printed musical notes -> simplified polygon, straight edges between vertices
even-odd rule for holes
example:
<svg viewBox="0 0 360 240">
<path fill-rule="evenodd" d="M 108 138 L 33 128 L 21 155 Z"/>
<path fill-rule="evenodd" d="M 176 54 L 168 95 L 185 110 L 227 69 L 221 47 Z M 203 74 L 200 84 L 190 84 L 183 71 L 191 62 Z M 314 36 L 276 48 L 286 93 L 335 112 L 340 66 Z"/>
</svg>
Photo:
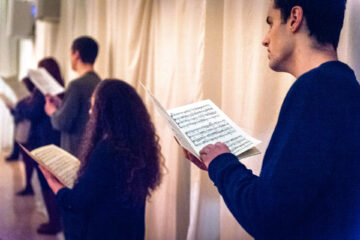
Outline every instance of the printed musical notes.
<svg viewBox="0 0 360 240">
<path fill-rule="evenodd" d="M 236 125 L 213 103 L 209 100 L 206 100 L 170 110 L 168 112 L 170 116 L 193 148 L 195 152 L 199 152 L 204 146 L 218 142 L 223 142 L 228 146 L 232 153 L 238 156 L 242 153 L 252 148 L 260 142 L 258 140 L 251 137 L 244 132 Z"/>
</svg>

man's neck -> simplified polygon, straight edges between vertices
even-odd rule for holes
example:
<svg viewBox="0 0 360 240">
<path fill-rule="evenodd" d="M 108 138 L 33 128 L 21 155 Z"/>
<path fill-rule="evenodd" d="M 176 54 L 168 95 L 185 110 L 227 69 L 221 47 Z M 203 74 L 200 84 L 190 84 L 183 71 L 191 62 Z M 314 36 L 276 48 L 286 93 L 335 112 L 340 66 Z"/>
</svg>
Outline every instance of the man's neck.
<svg viewBox="0 0 360 240">
<path fill-rule="evenodd" d="M 289 72 L 297 78 L 301 76 L 303 74 L 313 69 L 318 67 L 322 64 L 326 62 L 333 61 L 337 61 L 338 59 L 337 53 L 332 47 L 328 46 L 329 47 L 315 48 L 305 48 L 297 51 L 296 55 L 297 55 L 295 60 L 294 61 L 293 67 Z"/>
<path fill-rule="evenodd" d="M 95 71 L 94 70 L 94 66 L 91 64 L 79 64 L 77 68 L 77 69 L 76 73 L 77 72 L 79 76 L 82 76 L 89 72 Z"/>
</svg>

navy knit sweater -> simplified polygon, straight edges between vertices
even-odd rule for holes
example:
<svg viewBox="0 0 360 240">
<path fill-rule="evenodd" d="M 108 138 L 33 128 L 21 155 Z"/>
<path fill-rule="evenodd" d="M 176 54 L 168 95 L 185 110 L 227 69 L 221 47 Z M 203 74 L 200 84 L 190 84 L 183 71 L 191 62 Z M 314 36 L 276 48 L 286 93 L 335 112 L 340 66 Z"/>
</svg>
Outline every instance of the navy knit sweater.
<svg viewBox="0 0 360 240">
<path fill-rule="evenodd" d="M 336 61 L 325 63 L 299 77 L 290 89 L 283 103 L 277 124 L 265 155 L 260 176 L 253 175 L 234 155 L 227 153 L 220 155 L 212 161 L 209 167 L 209 176 L 215 184 L 231 212 L 240 224 L 253 236 L 257 239 L 321 239 L 332 240 L 360 239 L 360 87 L 352 70 L 346 64 Z"/>
<path fill-rule="evenodd" d="M 142 202 L 136 203 L 131 201 L 125 194 L 127 185 L 124 170 L 124 160 L 127 156 L 125 153 L 121 155 L 109 140 L 102 140 L 97 144 L 90 157 L 86 170 L 73 189 L 63 188 L 56 195 L 58 204 L 60 208 L 64 213 L 64 225 L 69 228 L 66 239 L 97 240 L 137 240 L 144 239 L 145 229 L 145 198 Z M 74 214 L 78 214 L 77 220 L 81 222 L 75 223 L 73 221 Z"/>
</svg>

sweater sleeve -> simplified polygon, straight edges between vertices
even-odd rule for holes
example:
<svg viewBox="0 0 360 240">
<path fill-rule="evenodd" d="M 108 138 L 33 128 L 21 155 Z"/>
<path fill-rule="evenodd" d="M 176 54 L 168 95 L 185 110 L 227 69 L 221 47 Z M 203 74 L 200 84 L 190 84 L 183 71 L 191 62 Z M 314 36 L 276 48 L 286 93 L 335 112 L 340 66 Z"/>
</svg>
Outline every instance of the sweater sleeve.
<svg viewBox="0 0 360 240">
<path fill-rule="evenodd" d="M 212 161 L 209 167 L 209 176 L 215 184 L 229 209 L 236 219 L 249 233 L 255 237 L 271 235 L 275 232 L 283 232 L 296 225 L 303 215 L 312 208 L 312 204 L 320 199 L 322 194 L 328 186 L 333 168 L 332 160 L 336 153 L 332 151 L 336 118 L 332 114 L 328 104 L 320 99 L 312 99 L 308 89 L 298 89 L 291 93 L 284 102 L 275 131 L 271 140 L 264 159 L 262 171 L 260 177 L 256 176 L 242 164 L 238 160 L 234 155 L 228 153 L 220 155 Z M 334 118 L 329 122 L 329 114 Z"/>
<path fill-rule="evenodd" d="M 104 197 L 106 192 L 111 188 L 112 162 L 113 154 L 111 154 L 111 150 L 109 145 L 101 142 L 94 150 L 89 160 L 88 165 L 84 173 L 80 178 L 78 182 L 73 189 L 64 188 L 59 191 L 56 196 L 58 204 L 62 209 L 76 213 L 83 213 L 92 208 L 99 201 Z"/>
<path fill-rule="evenodd" d="M 71 82 L 66 92 L 64 100 L 60 108 L 52 115 L 51 116 L 51 122 L 54 129 L 64 132 L 71 132 L 73 126 L 75 121 L 77 121 L 78 114 L 80 110 L 80 91 L 76 86 L 74 82 Z"/>
</svg>

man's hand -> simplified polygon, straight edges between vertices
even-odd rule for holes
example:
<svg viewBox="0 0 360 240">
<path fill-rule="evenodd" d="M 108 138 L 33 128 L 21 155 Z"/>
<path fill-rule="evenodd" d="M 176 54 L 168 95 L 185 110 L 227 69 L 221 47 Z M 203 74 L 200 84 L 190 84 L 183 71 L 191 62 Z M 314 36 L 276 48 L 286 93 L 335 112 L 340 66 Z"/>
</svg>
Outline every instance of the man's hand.
<svg viewBox="0 0 360 240">
<path fill-rule="evenodd" d="M 186 149 L 182 147 L 185 157 L 192 162 L 198 167 L 203 170 L 207 171 L 207 167 L 205 166 L 201 160 L 200 160 L 195 156 L 187 150 Z M 175 141 L 181 146 L 181 145 L 177 139 L 178 138 L 174 137 Z"/>
<path fill-rule="evenodd" d="M 204 163 L 191 153 L 185 149 L 183 148 L 184 153 L 186 158 L 192 162 L 198 167 L 203 170 L 207 171 L 207 167 Z"/>
<path fill-rule="evenodd" d="M 56 96 L 46 95 L 45 98 L 46 98 L 45 109 L 46 114 L 50 116 L 59 108 L 62 102 L 61 99 Z"/>
<path fill-rule="evenodd" d="M 224 153 L 229 153 L 231 152 L 227 146 L 223 143 L 218 142 L 215 144 L 210 144 L 204 147 L 200 152 L 200 157 L 204 165 L 208 168 L 211 162 L 218 156 Z"/>
<path fill-rule="evenodd" d="M 51 173 L 45 168 L 40 165 L 39 166 L 39 167 L 44 176 L 47 181 L 50 188 L 51 188 L 55 195 L 56 195 L 59 190 L 65 187 L 62 183 L 60 183 L 58 179 Z"/>
<path fill-rule="evenodd" d="M 182 148 L 186 158 L 196 165 L 198 167 L 203 170 L 207 171 L 210 163 L 214 159 L 219 155 L 223 153 L 230 153 L 230 150 L 225 144 L 218 142 L 214 145 L 215 144 L 210 144 L 204 147 L 200 152 L 200 159 L 199 159 L 187 150 L 184 148 Z M 176 142 L 180 145 L 177 139 L 175 138 Z"/>
</svg>

